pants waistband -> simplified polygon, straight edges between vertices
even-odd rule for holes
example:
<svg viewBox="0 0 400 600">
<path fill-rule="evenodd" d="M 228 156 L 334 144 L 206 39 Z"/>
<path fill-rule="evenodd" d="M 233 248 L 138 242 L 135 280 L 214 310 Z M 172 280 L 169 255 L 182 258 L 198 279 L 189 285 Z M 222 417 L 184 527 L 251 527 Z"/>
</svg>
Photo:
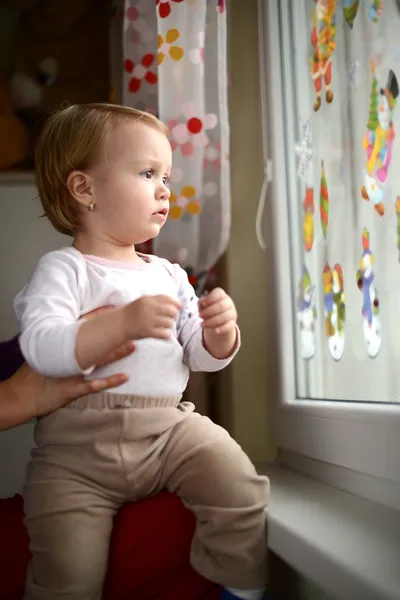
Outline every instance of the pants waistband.
<svg viewBox="0 0 400 600">
<path fill-rule="evenodd" d="M 73 401 L 63 408 L 76 409 L 109 409 L 148 408 L 177 407 L 182 398 L 182 395 L 164 396 L 145 396 L 125 394 L 119 394 L 107 392 L 100 392 L 84 396 Z"/>
</svg>

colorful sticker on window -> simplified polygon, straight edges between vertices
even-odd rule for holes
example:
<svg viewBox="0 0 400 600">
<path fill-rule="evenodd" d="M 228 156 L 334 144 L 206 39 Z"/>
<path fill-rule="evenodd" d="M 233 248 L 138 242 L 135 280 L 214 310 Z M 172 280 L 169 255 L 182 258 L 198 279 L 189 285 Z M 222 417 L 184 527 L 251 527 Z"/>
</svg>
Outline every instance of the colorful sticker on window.
<svg viewBox="0 0 400 600">
<path fill-rule="evenodd" d="M 326 103 L 332 103 L 334 95 L 331 88 L 332 80 L 332 59 L 336 46 L 336 0 L 315 0 L 315 7 L 313 8 L 312 19 L 311 43 L 313 48 L 313 52 L 310 58 L 310 68 L 315 91 L 314 111 L 318 111 L 322 102 L 321 97 L 324 84 Z"/>
<path fill-rule="evenodd" d="M 368 355 L 372 358 L 376 357 L 379 352 L 381 344 L 381 331 L 380 308 L 378 295 L 375 282 L 374 265 L 374 256 L 370 248 L 370 238 L 368 230 L 364 229 L 362 233 L 362 245 L 363 249 L 360 262 L 360 267 L 357 272 L 357 285 L 362 294 L 362 307 L 363 329 L 364 339 Z"/>
<path fill-rule="evenodd" d="M 342 267 L 336 263 L 332 270 L 327 263 L 324 268 L 323 275 L 324 305 L 325 329 L 325 333 L 328 339 L 328 344 L 330 353 L 333 359 L 337 361 L 341 359 L 343 355 L 345 342 L 345 325 L 346 313 L 344 293 L 344 279 Z"/>
<path fill-rule="evenodd" d="M 329 195 L 326 177 L 324 162 L 322 160 L 321 165 L 320 193 L 320 218 L 321 226 L 324 238 L 326 239 L 327 235 L 329 215 Z"/>
<path fill-rule="evenodd" d="M 399 263 L 400 261 L 400 196 L 397 196 L 395 204 L 395 208 L 397 217 L 397 247 L 399 254 Z"/>
<path fill-rule="evenodd" d="M 393 145 L 395 134 L 395 127 L 393 119 L 393 114 L 396 106 L 399 93 L 399 87 L 397 77 L 393 71 L 389 70 L 388 78 L 385 87 L 380 89 L 376 75 L 375 63 L 371 58 L 370 67 L 373 78 L 372 82 L 367 130 L 364 137 L 363 144 L 366 154 L 366 162 L 364 176 L 364 183 L 361 189 L 361 194 L 364 199 L 371 202 L 379 215 L 383 216 L 384 212 L 385 186 L 392 157 Z"/>
<path fill-rule="evenodd" d="M 305 251 L 308 252 L 312 249 L 314 241 L 314 192 L 313 188 L 306 188 L 305 195 L 303 203 L 303 209 L 304 213 L 303 220 L 303 238 Z"/>
<path fill-rule="evenodd" d="M 297 303 L 297 321 L 299 328 L 299 337 L 300 355 L 305 360 L 311 359 L 315 353 L 315 322 L 317 315 L 315 304 L 315 286 L 312 284 L 310 274 L 304 264 L 299 285 L 299 291 Z"/>
<path fill-rule="evenodd" d="M 359 0 L 343 0 L 343 11 L 345 20 L 349 27 L 353 28 L 355 18 L 356 18 L 359 6 Z"/>
<path fill-rule="evenodd" d="M 371 22 L 378 23 L 379 19 L 381 16 L 383 12 L 384 6 L 384 0 L 374 0 L 370 5 L 368 16 Z"/>
</svg>

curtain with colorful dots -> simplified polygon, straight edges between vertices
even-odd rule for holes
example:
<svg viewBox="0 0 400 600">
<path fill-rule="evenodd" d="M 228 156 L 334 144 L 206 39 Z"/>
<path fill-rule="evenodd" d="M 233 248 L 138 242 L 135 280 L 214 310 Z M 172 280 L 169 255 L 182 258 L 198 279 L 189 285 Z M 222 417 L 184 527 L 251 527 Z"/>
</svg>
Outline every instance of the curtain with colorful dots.
<svg viewBox="0 0 400 600">
<path fill-rule="evenodd" d="M 231 214 L 230 198 L 227 45 L 226 3 L 221 0 L 125 0 L 116 6 L 111 32 L 111 65 L 114 98 L 124 104 L 153 112 L 168 125 L 173 154 L 173 166 L 170 183 L 171 191 L 171 206 L 169 219 L 158 238 L 153 240 L 152 249 L 155 254 L 181 264 L 195 279 L 207 273 L 226 249 L 229 238 Z M 118 49 L 117 38 L 122 35 L 122 50 Z"/>
</svg>

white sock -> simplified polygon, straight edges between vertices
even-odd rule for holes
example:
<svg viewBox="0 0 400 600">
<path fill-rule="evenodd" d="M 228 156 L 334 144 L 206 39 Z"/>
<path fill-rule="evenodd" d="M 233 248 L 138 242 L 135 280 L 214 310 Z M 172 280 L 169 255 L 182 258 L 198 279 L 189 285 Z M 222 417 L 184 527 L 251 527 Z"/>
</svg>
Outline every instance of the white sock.
<svg viewBox="0 0 400 600">
<path fill-rule="evenodd" d="M 242 600 L 262 600 L 263 597 L 265 593 L 265 589 L 242 590 L 233 589 L 231 588 L 227 588 L 228 591 L 232 594 L 238 598 Z"/>
</svg>

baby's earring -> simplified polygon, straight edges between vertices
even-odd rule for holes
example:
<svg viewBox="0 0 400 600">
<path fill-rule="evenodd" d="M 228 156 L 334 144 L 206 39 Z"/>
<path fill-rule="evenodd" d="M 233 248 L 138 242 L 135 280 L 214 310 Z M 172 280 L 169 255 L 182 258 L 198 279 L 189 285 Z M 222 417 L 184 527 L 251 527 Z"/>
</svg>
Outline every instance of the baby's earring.
<svg viewBox="0 0 400 600">
<path fill-rule="evenodd" d="M 92 201 L 91 201 L 88 207 L 89 212 L 90 211 L 93 211 L 95 206 L 95 203 Z"/>
</svg>

